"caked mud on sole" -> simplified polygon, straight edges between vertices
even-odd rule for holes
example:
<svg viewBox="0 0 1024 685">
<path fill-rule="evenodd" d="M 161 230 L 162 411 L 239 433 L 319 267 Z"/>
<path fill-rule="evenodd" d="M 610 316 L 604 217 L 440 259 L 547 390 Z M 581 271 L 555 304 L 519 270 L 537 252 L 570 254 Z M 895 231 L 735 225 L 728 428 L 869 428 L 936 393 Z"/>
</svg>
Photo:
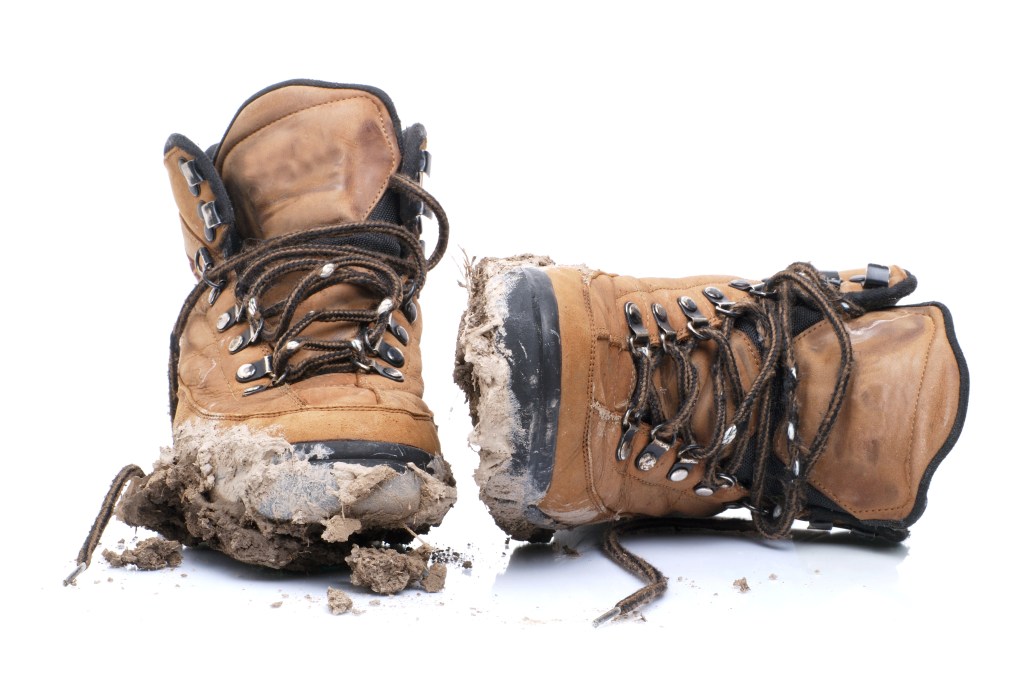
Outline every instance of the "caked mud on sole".
<svg viewBox="0 0 1024 685">
<path fill-rule="evenodd" d="M 468 306 L 461 322 L 456 353 L 455 380 L 467 396 L 474 428 L 469 441 L 479 448 L 480 464 L 474 474 L 482 499 L 501 528 L 516 539 L 536 542 L 549 540 L 554 529 L 565 527 L 545 516 L 536 506 L 550 485 L 557 433 L 561 382 L 561 356 L 558 311 L 550 281 L 540 268 L 554 263 L 547 257 L 523 255 L 505 259 L 484 259 L 467 267 Z"/>
<path fill-rule="evenodd" d="M 133 482 L 122 498 L 116 513 L 128 525 L 142 526 L 190 546 L 205 545 L 244 562 L 280 569 L 299 570 L 342 564 L 355 544 L 367 545 L 376 541 L 403 542 L 439 523 L 455 501 L 454 483 L 448 465 L 436 454 L 420 466 L 393 460 L 385 464 L 371 465 L 337 457 L 329 445 L 295 446 L 269 432 L 252 430 L 243 424 L 224 428 L 211 421 L 191 421 L 176 429 L 172 448 L 164 448 L 150 475 Z"/>
</svg>

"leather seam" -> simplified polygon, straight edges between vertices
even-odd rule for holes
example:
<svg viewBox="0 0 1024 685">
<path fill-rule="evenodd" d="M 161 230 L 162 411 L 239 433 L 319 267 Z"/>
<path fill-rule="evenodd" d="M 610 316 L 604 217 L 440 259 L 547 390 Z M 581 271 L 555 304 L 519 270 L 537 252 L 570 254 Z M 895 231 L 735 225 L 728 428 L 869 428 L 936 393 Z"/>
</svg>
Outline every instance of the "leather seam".
<svg viewBox="0 0 1024 685">
<path fill-rule="evenodd" d="M 346 412 L 381 412 L 389 414 L 404 415 L 418 421 L 432 421 L 432 416 L 427 415 L 415 414 L 406 410 L 389 407 L 369 406 L 362 406 L 346 407 L 340 406 L 318 407 L 301 407 L 289 410 L 241 414 L 231 414 L 210 412 L 198 406 L 191 397 L 185 396 L 185 400 L 187 405 L 197 414 L 207 418 L 224 419 L 242 421 L 254 418 L 270 418 L 304 413 L 308 411 L 337 413 Z"/>
</svg>

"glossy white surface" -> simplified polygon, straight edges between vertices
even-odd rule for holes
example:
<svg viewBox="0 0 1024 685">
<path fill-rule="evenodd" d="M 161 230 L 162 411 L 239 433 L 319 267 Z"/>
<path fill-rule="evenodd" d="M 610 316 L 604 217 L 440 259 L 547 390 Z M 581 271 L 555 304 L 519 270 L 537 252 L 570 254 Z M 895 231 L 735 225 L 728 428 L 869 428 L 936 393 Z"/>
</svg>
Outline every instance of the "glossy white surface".
<svg viewBox="0 0 1024 685">
<path fill-rule="evenodd" d="M 5 497 L 5 681 L 90 682 L 94 672 L 124 675 L 147 660 L 152 681 L 394 678 L 500 682 L 559 679 L 787 682 L 989 681 L 1014 677 L 1021 610 L 1016 496 L 1021 484 L 1019 314 L 1015 313 L 1024 200 L 1024 54 L 1021 11 L 1011 3 L 679 3 L 671 12 L 641 3 L 556 8 L 548 4 L 351 7 L 294 2 L 229 11 L 195 3 L 127 5 L 117 11 L 82 4 L 8 9 L 0 49 L 4 73 L 3 220 Z M 428 396 L 460 485 L 460 501 L 428 542 L 470 556 L 473 569 L 450 568 L 446 591 L 379 598 L 348 587 L 344 573 L 292 576 L 237 564 L 209 551 L 188 550 L 180 569 L 150 573 L 109 569 L 99 557 L 73 589 L 61 586 L 112 475 L 126 462 L 149 466 L 169 439 L 165 382 L 167 335 L 191 282 L 160 154 L 166 135 L 178 130 L 205 147 L 217 141 L 240 102 L 268 84 L 297 76 L 377 85 L 391 94 L 405 123 L 424 122 L 435 162 L 428 186 L 451 215 L 451 248 L 424 291 Z M 596 529 L 558 535 L 555 546 L 507 546 L 476 496 L 467 411 L 451 379 L 464 250 L 469 257 L 530 252 L 637 276 L 729 273 L 758 278 L 805 258 L 824 268 L 853 268 L 871 261 L 902 264 L 921 279 L 914 301 L 940 300 L 951 308 L 971 370 L 972 398 L 963 437 L 933 480 L 929 507 L 905 544 L 891 548 L 850 544 L 845 536 L 806 536 L 771 544 L 731 535 L 649 535 L 628 542 L 671 578 L 669 593 L 635 620 L 592 629 L 589 621 L 640 585 L 600 554 Z M 328 584 L 351 591 L 361 615 L 331 616 L 324 600 Z M 103 538 L 107 548 L 134 532 L 117 524 Z M 752 588 L 745 594 L 732 587 L 743 576 Z"/>
</svg>

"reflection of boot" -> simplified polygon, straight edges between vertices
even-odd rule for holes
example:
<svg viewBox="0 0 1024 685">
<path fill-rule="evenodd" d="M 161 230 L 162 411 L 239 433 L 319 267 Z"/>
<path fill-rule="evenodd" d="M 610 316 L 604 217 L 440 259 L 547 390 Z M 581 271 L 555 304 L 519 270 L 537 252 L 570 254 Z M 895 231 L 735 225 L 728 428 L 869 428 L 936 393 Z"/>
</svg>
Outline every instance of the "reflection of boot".
<svg viewBox="0 0 1024 685">
<path fill-rule="evenodd" d="M 469 398 L 481 460 L 476 476 L 484 500 L 498 524 L 516 539 L 544 540 L 555 530 L 612 519 L 668 516 L 707 517 L 732 507 L 747 507 L 759 532 L 772 538 L 787 534 L 795 518 L 810 521 L 813 527 L 839 526 L 898 541 L 923 512 L 930 477 L 959 435 L 967 405 L 967 369 L 954 336 L 949 312 L 941 305 L 895 306 L 917 283 L 903 269 L 871 265 L 866 272 L 822 273 L 807 264 L 795 264 L 763 282 L 716 276 L 642 280 L 574 267 L 558 267 L 543 259 L 483 260 L 472 268 L 457 356 L 456 378 Z"/>
<path fill-rule="evenodd" d="M 204 543 L 242 561 L 281 569 L 340 563 L 354 542 L 401 538 L 439 523 L 455 499 L 454 481 L 442 456 L 432 415 L 424 403 L 419 342 L 422 326 L 417 299 L 428 270 L 438 263 L 447 243 L 447 224 L 441 207 L 418 185 L 430 163 L 423 126 L 402 129 L 390 98 L 374 88 L 296 80 L 270 87 L 247 101 L 235 116 L 222 141 L 206 153 L 182 135 L 171 135 L 163 155 L 179 210 L 186 250 L 199 284 L 186 301 L 172 334 L 170 373 L 174 441 L 149 476 L 132 484 L 118 511 L 128 524 L 145 526 L 189 545 Z M 437 215 L 441 239 L 428 260 L 420 240 L 420 216 L 430 211 Z"/>
</svg>

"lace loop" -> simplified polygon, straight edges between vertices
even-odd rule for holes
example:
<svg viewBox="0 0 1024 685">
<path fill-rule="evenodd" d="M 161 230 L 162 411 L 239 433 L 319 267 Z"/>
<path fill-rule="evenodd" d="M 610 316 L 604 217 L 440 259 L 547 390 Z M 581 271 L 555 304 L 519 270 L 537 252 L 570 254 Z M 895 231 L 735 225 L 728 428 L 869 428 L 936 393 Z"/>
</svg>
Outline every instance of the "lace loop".
<svg viewBox="0 0 1024 685">
<path fill-rule="evenodd" d="M 412 302 L 425 282 L 427 272 L 439 263 L 448 243 L 447 215 L 436 200 L 412 180 L 396 174 L 390 177 L 388 188 L 423 203 L 436 216 L 438 239 L 429 257 L 424 257 L 424 248 L 417 235 L 405 227 L 382 221 L 365 221 L 309 228 L 255 244 L 215 266 L 203 260 L 202 278 L 185 301 L 171 335 L 169 371 L 172 418 L 177 402 L 179 342 L 189 316 L 205 291 L 224 284 L 234 274 L 236 305 L 218 320 L 217 329 L 223 331 L 243 321 L 249 324 L 248 338 L 233 351 L 257 342 L 267 342 L 273 349 L 264 361 L 272 386 L 297 382 L 316 374 L 340 372 L 375 372 L 393 380 L 402 381 L 402 374 L 371 359 L 374 355 L 400 366 L 405 357 L 393 347 L 381 345 L 384 334 L 397 325 L 391 319 L 393 310 L 412 311 Z M 359 304 L 316 309 L 299 314 L 305 302 L 326 289 L 350 287 L 359 292 Z M 356 325 L 356 333 L 350 340 L 319 338 L 311 326 L 331 323 Z M 397 243 L 397 253 L 365 247 L 366 235 Z M 246 378 L 255 381 L 257 373 Z"/>
<path fill-rule="evenodd" d="M 645 332 L 642 321 L 630 317 L 630 303 L 625 307 L 631 335 L 626 342 L 633 356 L 637 381 L 624 418 L 624 433 L 616 456 L 620 461 L 630 456 L 629 444 L 642 422 L 652 425 L 650 443 L 639 454 L 634 465 L 641 471 L 652 470 L 658 458 L 676 448 L 675 461 L 665 476 L 676 484 L 689 478 L 695 464 L 704 464 L 704 476 L 693 487 L 696 494 L 706 496 L 739 483 L 737 474 L 745 465 L 753 467 L 747 507 L 759 532 L 769 538 L 785 535 L 803 506 L 806 479 L 826 445 L 843 402 L 853 366 L 852 344 L 842 319 L 861 313 L 823 274 L 807 263 L 796 263 L 755 287 L 744 281 L 742 289 L 759 295 L 746 301 L 732 302 L 719 289 L 709 286 L 702 291 L 721 317 L 714 326 L 702 315 L 692 299 L 684 296 L 676 300 L 687 318 L 687 330 L 672 336 L 665 328 L 656 305 L 653 309 L 659 328 L 659 343 L 652 347 L 634 340 Z M 826 411 L 808 444 L 800 439 L 797 371 L 792 331 L 793 308 L 798 305 L 817 311 L 834 332 L 840 352 L 839 369 Z M 692 357 L 699 347 L 710 352 L 711 432 L 703 444 L 694 435 L 695 413 L 701 392 L 699 371 Z M 733 340 L 739 324 L 762 341 L 760 367 L 749 388 L 744 390 Z M 655 374 L 661 369 L 662 379 L 670 378 L 668 359 L 674 368 L 679 401 L 672 412 L 666 405 L 665 394 L 656 390 Z M 786 454 L 775 455 L 774 438 L 777 430 L 785 431 Z M 789 465 L 779 476 L 770 464 L 775 458 Z M 772 412 L 773 394 L 781 400 L 782 414 Z"/>
</svg>

